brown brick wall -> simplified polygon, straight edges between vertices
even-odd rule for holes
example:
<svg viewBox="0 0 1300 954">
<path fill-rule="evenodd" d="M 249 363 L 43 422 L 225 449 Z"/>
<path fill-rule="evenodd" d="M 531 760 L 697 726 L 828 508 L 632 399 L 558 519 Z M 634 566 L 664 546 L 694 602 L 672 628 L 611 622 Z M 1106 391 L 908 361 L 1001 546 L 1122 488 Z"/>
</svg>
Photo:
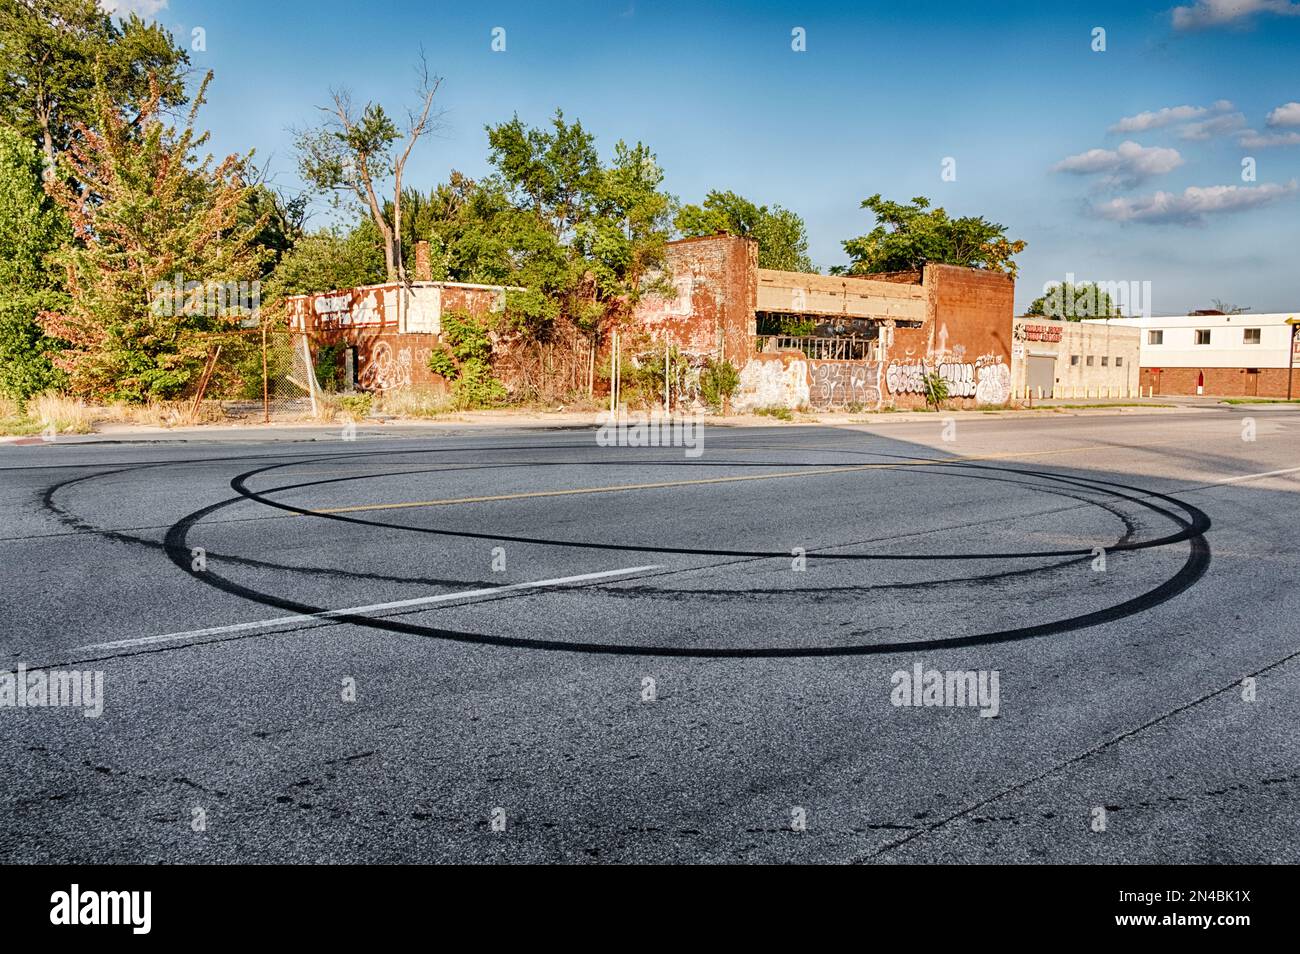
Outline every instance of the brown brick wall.
<svg viewBox="0 0 1300 954">
<path fill-rule="evenodd" d="M 428 369 L 428 360 L 433 350 L 441 347 L 440 336 L 427 333 L 399 333 L 396 315 L 391 316 L 381 311 L 382 325 L 339 328 L 312 328 L 312 341 L 315 346 L 343 343 L 356 347 L 357 386 L 363 390 L 380 391 L 407 387 L 438 392 L 446 391 L 446 380 Z M 441 313 L 457 312 L 479 315 L 489 314 L 499 301 L 500 293 L 497 289 L 445 286 L 441 288 Z M 294 314 L 311 318 L 310 298 L 295 299 Z M 343 293 L 357 300 L 368 295 L 380 301 L 371 290 L 357 290 Z M 345 358 L 339 355 L 340 372 L 345 365 Z"/>
<path fill-rule="evenodd" d="M 1004 404 L 1011 396 L 1011 348 L 1014 307 L 1014 281 L 1004 274 L 944 265 L 926 265 L 922 282 L 928 293 L 927 319 L 922 329 L 894 328 L 892 342 L 885 351 L 885 401 L 899 407 L 924 406 L 924 396 L 915 390 L 917 365 L 951 378 L 951 406 L 966 407 Z M 975 394 L 960 394 L 962 385 Z"/>
<path fill-rule="evenodd" d="M 1150 386 L 1156 395 L 1195 395 L 1199 373 L 1204 373 L 1204 393 L 1208 395 L 1230 397 L 1252 396 L 1267 397 L 1286 397 L 1288 369 L 1260 368 L 1257 375 L 1249 375 L 1246 368 L 1160 368 L 1142 368 L 1141 373 L 1141 385 L 1144 394 Z M 1293 396 L 1300 397 L 1300 368 L 1291 371 Z"/>
<path fill-rule="evenodd" d="M 667 340 L 694 357 L 723 355 L 738 367 L 742 366 L 752 350 L 751 340 L 757 285 L 757 243 L 740 237 L 721 235 L 672 242 L 668 244 L 666 260 L 677 295 L 672 299 L 649 295 L 636 306 L 632 325 L 654 344 Z"/>
</svg>

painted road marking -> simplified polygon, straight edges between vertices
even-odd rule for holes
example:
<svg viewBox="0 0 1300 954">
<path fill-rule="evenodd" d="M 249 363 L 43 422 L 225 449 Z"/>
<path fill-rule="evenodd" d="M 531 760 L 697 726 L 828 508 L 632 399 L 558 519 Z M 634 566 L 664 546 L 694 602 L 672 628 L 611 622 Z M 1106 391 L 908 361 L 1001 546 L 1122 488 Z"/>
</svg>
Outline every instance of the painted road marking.
<svg viewBox="0 0 1300 954">
<path fill-rule="evenodd" d="M 297 625 L 341 616 L 360 615 L 451 601 L 480 598 L 509 592 L 585 582 L 661 569 L 661 565 L 647 565 L 616 570 L 598 572 L 531 582 L 517 583 L 370 605 L 323 611 L 319 613 L 290 616 L 202 629 L 106 642 L 79 647 L 79 650 L 114 650 L 203 637 L 236 633 L 288 625 Z"/>
<path fill-rule="evenodd" d="M 418 501 L 408 501 L 313 509 L 302 515 L 317 514 L 322 515 L 445 506 L 578 495 L 731 483 L 748 481 L 836 475 L 870 470 L 917 466 L 933 466 L 954 463 L 1020 459 L 1026 457 L 1073 453 L 1095 449 L 1098 445 L 1080 447 L 944 458 L 885 462 L 763 474 L 617 485 Z M 1180 442 L 1175 440 L 1158 443 L 1169 444 Z"/>
<path fill-rule="evenodd" d="M 1238 476 L 1229 478 L 1225 478 L 1215 481 L 1216 484 L 1224 484 L 1266 478 L 1267 477 L 1285 475 L 1300 472 L 1300 466 L 1291 468 L 1259 473 Z"/>
<path fill-rule="evenodd" d="M 523 499 L 668 488 L 689 486 L 848 473 L 871 469 L 900 466 L 896 463 L 884 464 L 872 464 L 823 469 L 751 475 L 579 488 L 435 500 L 360 505 L 312 510 L 312 514 L 332 514 L 382 510 L 429 507 Z"/>
</svg>

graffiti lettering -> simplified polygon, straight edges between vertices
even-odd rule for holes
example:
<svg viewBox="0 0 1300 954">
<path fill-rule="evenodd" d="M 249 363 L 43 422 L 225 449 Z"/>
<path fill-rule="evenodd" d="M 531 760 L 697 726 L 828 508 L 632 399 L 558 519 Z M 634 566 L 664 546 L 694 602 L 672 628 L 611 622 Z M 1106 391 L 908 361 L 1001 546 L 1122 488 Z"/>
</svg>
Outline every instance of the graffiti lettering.
<svg viewBox="0 0 1300 954">
<path fill-rule="evenodd" d="M 1011 397 L 1010 367 L 1003 363 L 1001 356 L 984 355 L 972 362 L 948 362 L 937 365 L 937 374 L 947 385 L 948 397 L 953 398 L 973 398 L 980 404 L 1002 405 Z M 891 363 L 886 373 L 886 382 L 889 392 L 896 394 L 924 394 L 926 390 L 925 378 L 932 371 L 922 362 Z"/>
<path fill-rule="evenodd" d="M 880 385 L 881 369 L 879 362 L 833 362 L 811 361 L 810 366 L 811 377 L 810 406 L 825 409 L 855 405 L 878 407 L 883 399 Z"/>
<path fill-rule="evenodd" d="M 888 389 L 891 393 L 913 393 L 920 394 L 925 392 L 925 378 L 927 370 L 923 362 L 912 363 L 894 363 L 890 365 L 886 374 L 886 381 Z"/>
<path fill-rule="evenodd" d="M 975 393 L 977 403 L 993 405 L 1005 404 L 1011 396 L 1011 378 L 1009 365 L 1003 364 L 998 356 L 996 364 L 981 364 L 978 368 L 978 377 Z"/>
<path fill-rule="evenodd" d="M 973 397 L 976 393 L 976 384 L 975 365 L 967 363 L 946 363 L 940 365 L 938 371 L 940 377 L 946 382 L 949 397 Z"/>
</svg>

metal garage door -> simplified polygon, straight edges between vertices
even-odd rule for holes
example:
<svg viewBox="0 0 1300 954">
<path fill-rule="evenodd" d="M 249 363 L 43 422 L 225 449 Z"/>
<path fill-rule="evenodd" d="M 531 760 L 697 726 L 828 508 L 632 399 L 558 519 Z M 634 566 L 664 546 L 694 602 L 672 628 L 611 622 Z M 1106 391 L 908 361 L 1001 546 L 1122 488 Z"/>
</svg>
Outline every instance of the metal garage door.
<svg viewBox="0 0 1300 954">
<path fill-rule="evenodd" d="M 1027 373 L 1027 383 L 1035 397 L 1039 397 L 1040 389 L 1043 398 L 1053 398 L 1056 360 L 1055 356 L 1043 356 L 1030 354 L 1028 358 Z"/>
</svg>

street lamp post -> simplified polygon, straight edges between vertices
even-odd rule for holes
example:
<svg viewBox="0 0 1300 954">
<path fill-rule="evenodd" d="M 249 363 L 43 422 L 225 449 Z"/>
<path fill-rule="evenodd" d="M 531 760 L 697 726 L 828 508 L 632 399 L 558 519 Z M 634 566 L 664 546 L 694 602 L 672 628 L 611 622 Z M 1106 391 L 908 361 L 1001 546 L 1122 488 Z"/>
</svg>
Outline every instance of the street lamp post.
<svg viewBox="0 0 1300 954">
<path fill-rule="evenodd" d="M 1288 318 L 1286 322 L 1290 329 L 1291 333 L 1289 343 L 1289 356 L 1287 390 L 1287 401 L 1292 400 L 1292 394 L 1296 345 L 1296 341 L 1297 327 L 1300 326 L 1300 318 L 1292 316 Z"/>
</svg>

